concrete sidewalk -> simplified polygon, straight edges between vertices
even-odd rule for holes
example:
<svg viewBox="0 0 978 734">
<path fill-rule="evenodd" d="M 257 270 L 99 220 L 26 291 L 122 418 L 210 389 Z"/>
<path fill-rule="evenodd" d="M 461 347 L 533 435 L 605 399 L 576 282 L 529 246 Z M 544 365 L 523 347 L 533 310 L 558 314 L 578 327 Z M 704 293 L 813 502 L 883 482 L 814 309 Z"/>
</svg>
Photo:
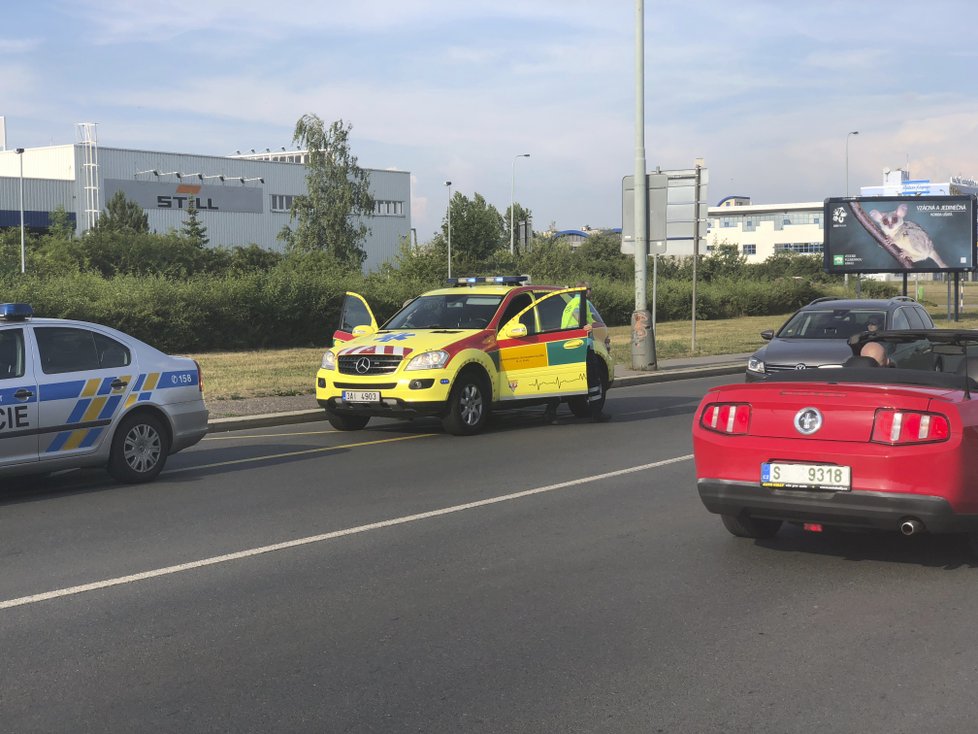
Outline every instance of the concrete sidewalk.
<svg viewBox="0 0 978 734">
<path fill-rule="evenodd" d="M 693 378 L 726 375 L 744 375 L 750 353 L 660 360 L 656 371 L 636 371 L 617 365 L 615 381 L 612 388 Z M 315 395 L 311 395 L 270 397 L 254 401 L 257 411 L 242 415 L 212 418 L 209 422 L 210 433 L 324 420 L 325 412 L 316 404 Z M 228 405 L 233 405 L 237 410 L 248 409 L 250 400 L 238 401 L 216 401 L 207 404 L 212 413 L 219 413 Z"/>
</svg>

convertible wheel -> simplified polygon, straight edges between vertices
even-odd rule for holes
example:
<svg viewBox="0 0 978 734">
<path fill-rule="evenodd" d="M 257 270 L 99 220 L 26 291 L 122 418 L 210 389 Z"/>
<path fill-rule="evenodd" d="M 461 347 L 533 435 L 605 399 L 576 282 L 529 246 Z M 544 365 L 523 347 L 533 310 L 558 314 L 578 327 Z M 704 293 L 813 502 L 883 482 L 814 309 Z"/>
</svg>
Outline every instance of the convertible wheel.
<svg viewBox="0 0 978 734">
<path fill-rule="evenodd" d="M 152 480 L 163 470 L 169 450 L 169 441 L 160 419 L 149 413 L 142 413 L 125 417 L 119 425 L 113 438 L 108 467 L 108 471 L 116 480 L 126 483 L 140 483 Z"/>
<path fill-rule="evenodd" d="M 369 421 L 370 417 L 368 416 L 338 413 L 327 410 L 327 418 L 332 427 L 341 431 L 353 431 L 363 429 Z"/>
<path fill-rule="evenodd" d="M 471 435 L 479 432 L 483 427 L 488 416 L 489 408 L 489 395 L 482 379 L 474 372 L 459 375 L 450 394 L 448 404 L 448 411 L 442 420 L 443 426 L 446 431 L 454 435 Z"/>
<path fill-rule="evenodd" d="M 572 413 L 578 418 L 595 418 L 601 414 L 606 400 L 607 390 L 607 380 L 605 367 L 600 358 L 594 352 L 588 352 L 586 367 L 587 371 L 588 394 L 583 396 L 578 396 L 568 399 L 568 405 Z"/>
<path fill-rule="evenodd" d="M 726 529 L 735 536 L 756 539 L 767 539 L 775 536 L 780 529 L 782 524 L 781 520 L 751 518 L 743 515 L 729 515 L 723 514 L 721 519 Z"/>
</svg>

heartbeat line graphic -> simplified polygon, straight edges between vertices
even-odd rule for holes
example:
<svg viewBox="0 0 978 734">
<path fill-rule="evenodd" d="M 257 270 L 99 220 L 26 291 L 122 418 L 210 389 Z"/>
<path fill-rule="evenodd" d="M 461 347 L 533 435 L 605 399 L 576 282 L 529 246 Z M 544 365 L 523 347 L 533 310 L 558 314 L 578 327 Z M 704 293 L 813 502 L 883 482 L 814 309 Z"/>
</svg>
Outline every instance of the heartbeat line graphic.
<svg viewBox="0 0 978 734">
<path fill-rule="evenodd" d="M 528 384 L 539 392 L 544 387 L 554 386 L 557 390 L 562 389 L 563 385 L 579 382 L 586 382 L 586 374 L 582 373 L 575 378 L 569 379 L 557 377 L 552 380 L 543 381 L 535 380 Z"/>
</svg>

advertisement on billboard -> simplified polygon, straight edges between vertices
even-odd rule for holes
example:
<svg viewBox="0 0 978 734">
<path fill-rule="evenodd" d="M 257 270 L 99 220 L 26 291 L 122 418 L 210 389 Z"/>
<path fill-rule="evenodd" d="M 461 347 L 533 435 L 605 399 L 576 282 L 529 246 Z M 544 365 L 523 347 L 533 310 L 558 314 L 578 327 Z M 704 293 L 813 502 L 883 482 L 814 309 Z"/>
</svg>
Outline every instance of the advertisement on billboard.
<svg viewBox="0 0 978 734">
<path fill-rule="evenodd" d="M 829 198 L 824 202 L 824 269 L 830 273 L 940 272 L 971 270 L 975 268 L 976 225 L 974 196 L 891 196 L 879 197 Z"/>
</svg>

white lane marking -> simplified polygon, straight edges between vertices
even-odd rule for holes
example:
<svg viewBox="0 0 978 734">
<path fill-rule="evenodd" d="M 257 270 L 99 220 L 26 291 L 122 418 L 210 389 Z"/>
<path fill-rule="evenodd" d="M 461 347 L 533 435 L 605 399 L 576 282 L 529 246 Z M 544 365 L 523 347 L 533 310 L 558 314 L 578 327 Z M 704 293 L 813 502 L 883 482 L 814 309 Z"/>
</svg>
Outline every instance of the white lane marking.
<svg viewBox="0 0 978 734">
<path fill-rule="evenodd" d="M 203 559 L 196 561 L 165 567 L 139 573 L 17 598 L 0 601 L 0 610 L 132 583 L 275 552 L 437 517 L 564 489 L 656 468 L 692 459 L 694 455 L 690 454 L 659 461 L 581 478 L 486 499 L 345 529 Z"/>
<path fill-rule="evenodd" d="M 438 434 L 417 434 L 413 435 L 331 446 L 306 449 L 288 452 L 250 457 L 208 464 L 191 466 L 174 469 L 164 470 L 161 474 L 166 475 L 235 465 L 254 462 L 279 459 L 292 457 L 368 446 L 434 436 Z"/>
</svg>

